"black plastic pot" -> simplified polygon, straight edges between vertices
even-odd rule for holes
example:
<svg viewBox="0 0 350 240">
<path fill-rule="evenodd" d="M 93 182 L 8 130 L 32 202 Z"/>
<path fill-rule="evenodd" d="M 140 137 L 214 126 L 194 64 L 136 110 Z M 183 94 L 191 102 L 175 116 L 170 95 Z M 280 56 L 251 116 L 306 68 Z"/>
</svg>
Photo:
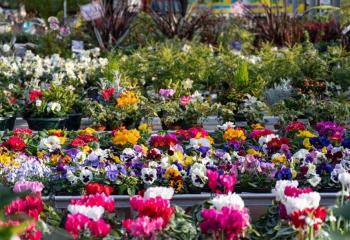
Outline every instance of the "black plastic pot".
<svg viewBox="0 0 350 240">
<path fill-rule="evenodd" d="M 65 128 L 66 120 L 68 118 L 26 118 L 26 120 L 30 129 L 33 130 L 37 131 L 55 129 L 63 129 Z"/>
<path fill-rule="evenodd" d="M 65 126 L 67 130 L 71 131 L 80 129 L 82 117 L 82 113 L 74 113 L 69 115 L 67 120 L 66 121 Z"/>
<path fill-rule="evenodd" d="M 16 116 L 11 116 L 13 117 L 0 117 L 0 131 L 10 130 L 10 131 L 14 129 L 15 122 L 16 118 Z"/>
</svg>

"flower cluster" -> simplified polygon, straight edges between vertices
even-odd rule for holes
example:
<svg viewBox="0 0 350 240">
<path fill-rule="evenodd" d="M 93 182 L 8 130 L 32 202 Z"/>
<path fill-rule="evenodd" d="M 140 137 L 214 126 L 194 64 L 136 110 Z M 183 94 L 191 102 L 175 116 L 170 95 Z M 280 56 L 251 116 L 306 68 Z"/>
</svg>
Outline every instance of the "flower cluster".
<svg viewBox="0 0 350 240">
<path fill-rule="evenodd" d="M 137 237 L 155 237 L 159 231 L 165 228 L 168 224 L 171 218 L 174 213 L 174 208 L 170 206 L 170 200 L 173 194 L 173 190 L 169 190 L 165 188 L 149 188 L 146 192 L 144 197 L 138 196 L 130 198 L 130 204 L 133 209 L 138 212 L 138 217 L 135 219 L 126 219 L 121 222 L 123 226 L 132 236 Z"/>
<path fill-rule="evenodd" d="M 110 225 L 102 218 L 105 210 L 111 213 L 114 212 L 114 200 L 108 197 L 110 190 L 108 186 L 99 185 L 95 184 L 90 184 L 86 186 L 87 193 L 91 195 L 82 196 L 81 199 L 75 200 L 71 200 L 71 202 L 67 209 L 68 209 L 69 213 L 66 220 L 65 224 L 65 228 L 68 233 L 75 239 L 82 237 L 86 234 L 95 238 L 102 238 L 106 237 L 109 233 L 111 229 Z M 109 193 L 106 196 L 105 192 Z"/>
<path fill-rule="evenodd" d="M 113 132 L 113 135 L 112 142 L 117 145 L 123 145 L 130 144 L 135 145 L 141 137 L 139 132 L 135 129 L 129 130 L 125 129 L 121 129 Z"/>
<path fill-rule="evenodd" d="M 233 193 L 230 193 L 226 195 L 220 195 L 216 197 L 210 201 L 212 207 L 208 209 L 202 209 L 201 214 L 203 219 L 200 225 L 201 231 L 205 234 L 212 234 L 215 239 L 239 239 L 244 236 L 244 233 L 249 224 L 249 216 L 247 208 L 244 207 L 244 202 L 238 195 Z"/>
</svg>

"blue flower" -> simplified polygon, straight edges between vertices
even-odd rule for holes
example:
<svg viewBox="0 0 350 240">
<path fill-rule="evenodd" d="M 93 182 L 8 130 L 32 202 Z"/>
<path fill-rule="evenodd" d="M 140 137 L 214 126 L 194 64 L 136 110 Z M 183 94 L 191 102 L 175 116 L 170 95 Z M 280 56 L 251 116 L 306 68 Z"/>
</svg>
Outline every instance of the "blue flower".
<svg viewBox="0 0 350 240">
<path fill-rule="evenodd" d="M 327 146 L 331 143 L 330 142 L 327 138 L 328 137 L 322 136 L 318 137 L 316 137 L 310 138 L 310 142 L 314 147 L 318 149 L 322 149 L 322 148 Z"/>
<path fill-rule="evenodd" d="M 275 179 L 278 180 L 291 180 L 292 178 L 292 174 L 290 169 L 288 168 L 285 168 L 278 170 L 275 175 Z"/>
<path fill-rule="evenodd" d="M 342 146 L 346 148 L 350 148 L 350 138 L 345 138 L 342 142 Z"/>
</svg>

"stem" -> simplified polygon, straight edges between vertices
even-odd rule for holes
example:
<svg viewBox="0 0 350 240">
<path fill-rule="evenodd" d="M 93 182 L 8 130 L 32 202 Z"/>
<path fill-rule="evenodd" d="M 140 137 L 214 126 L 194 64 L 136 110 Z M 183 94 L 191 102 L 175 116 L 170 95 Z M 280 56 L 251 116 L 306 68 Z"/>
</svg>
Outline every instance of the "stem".
<svg viewBox="0 0 350 240">
<path fill-rule="evenodd" d="M 308 235 L 308 240 L 314 240 L 314 230 L 313 226 L 309 226 L 308 229 L 309 234 L 308 232 L 309 237 Z"/>
</svg>

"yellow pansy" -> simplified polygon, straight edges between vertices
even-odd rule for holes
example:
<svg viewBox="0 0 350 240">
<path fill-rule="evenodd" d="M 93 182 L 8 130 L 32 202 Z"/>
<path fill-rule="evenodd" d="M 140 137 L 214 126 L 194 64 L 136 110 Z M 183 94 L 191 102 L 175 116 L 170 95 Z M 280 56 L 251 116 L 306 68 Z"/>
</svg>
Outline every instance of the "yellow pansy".
<svg viewBox="0 0 350 240">
<path fill-rule="evenodd" d="M 325 147 L 324 146 L 321 150 L 322 153 L 326 154 L 327 152 L 327 148 Z"/>
<path fill-rule="evenodd" d="M 88 128 L 90 127 L 83 129 L 82 130 L 78 130 L 79 135 L 80 134 L 84 134 L 91 135 L 96 132 L 96 130 L 92 128 Z"/>
<path fill-rule="evenodd" d="M 184 160 L 183 166 L 184 165 L 186 167 L 192 164 L 193 162 L 193 157 L 189 156 L 186 156 Z"/>
<path fill-rule="evenodd" d="M 9 166 L 11 163 L 11 157 L 9 153 L 4 153 L 0 155 L 0 163 L 4 166 Z"/>
<path fill-rule="evenodd" d="M 289 166 L 289 163 L 286 157 L 287 156 L 281 155 L 280 155 L 273 157 L 273 158 L 271 162 L 275 164 L 282 164 L 286 166 Z"/>
<path fill-rule="evenodd" d="M 313 149 L 313 147 L 310 142 L 310 139 L 308 138 L 306 138 L 303 140 L 303 144 L 305 148 L 309 150 L 312 149 Z"/>
<path fill-rule="evenodd" d="M 53 165 L 57 165 L 61 157 L 59 154 L 52 154 L 50 158 L 51 161 Z"/>
<path fill-rule="evenodd" d="M 37 156 L 40 160 L 41 159 L 44 157 L 44 152 L 40 151 L 37 151 Z"/>
<path fill-rule="evenodd" d="M 60 143 L 62 145 L 65 143 L 67 138 L 65 137 L 59 137 Z"/>
<path fill-rule="evenodd" d="M 165 177 L 168 179 L 173 178 L 179 176 L 181 175 L 179 174 L 181 174 L 179 170 L 174 167 L 171 167 L 167 169 L 165 173 Z"/>
<path fill-rule="evenodd" d="M 254 129 L 264 129 L 264 126 L 262 124 L 258 123 L 254 124 L 253 124 L 250 126 Z"/>
<path fill-rule="evenodd" d="M 83 150 L 83 152 L 87 154 L 91 152 L 92 149 L 88 146 L 86 146 L 88 145 L 84 146 L 82 150 Z"/>
<path fill-rule="evenodd" d="M 120 158 L 117 156 L 115 155 L 111 158 L 118 164 L 122 163 L 121 162 Z"/>
<path fill-rule="evenodd" d="M 293 169 L 291 169 L 292 176 L 294 179 L 297 175 L 297 171 L 296 171 Z"/>
<path fill-rule="evenodd" d="M 135 129 L 128 130 L 126 129 L 122 129 L 114 132 L 114 136 L 112 138 L 112 142 L 117 145 L 121 145 L 130 144 L 135 145 L 141 137 L 139 132 Z"/>
<path fill-rule="evenodd" d="M 309 131 L 307 130 L 305 130 L 301 131 L 301 129 L 297 135 L 299 137 L 306 138 L 310 138 L 315 137 L 315 135 Z"/>
<path fill-rule="evenodd" d="M 255 149 L 250 148 L 250 149 L 247 150 L 247 153 L 251 155 L 263 156 L 262 155 L 264 154 L 260 152 L 255 150 Z"/>
<path fill-rule="evenodd" d="M 173 155 L 169 157 L 169 160 L 172 162 L 178 161 L 179 163 L 183 164 L 184 156 L 182 152 L 180 151 L 174 151 Z"/>
<path fill-rule="evenodd" d="M 209 135 L 205 137 L 208 141 L 209 139 L 210 144 L 213 144 L 214 143 L 214 139 L 210 136 Z"/>
</svg>

